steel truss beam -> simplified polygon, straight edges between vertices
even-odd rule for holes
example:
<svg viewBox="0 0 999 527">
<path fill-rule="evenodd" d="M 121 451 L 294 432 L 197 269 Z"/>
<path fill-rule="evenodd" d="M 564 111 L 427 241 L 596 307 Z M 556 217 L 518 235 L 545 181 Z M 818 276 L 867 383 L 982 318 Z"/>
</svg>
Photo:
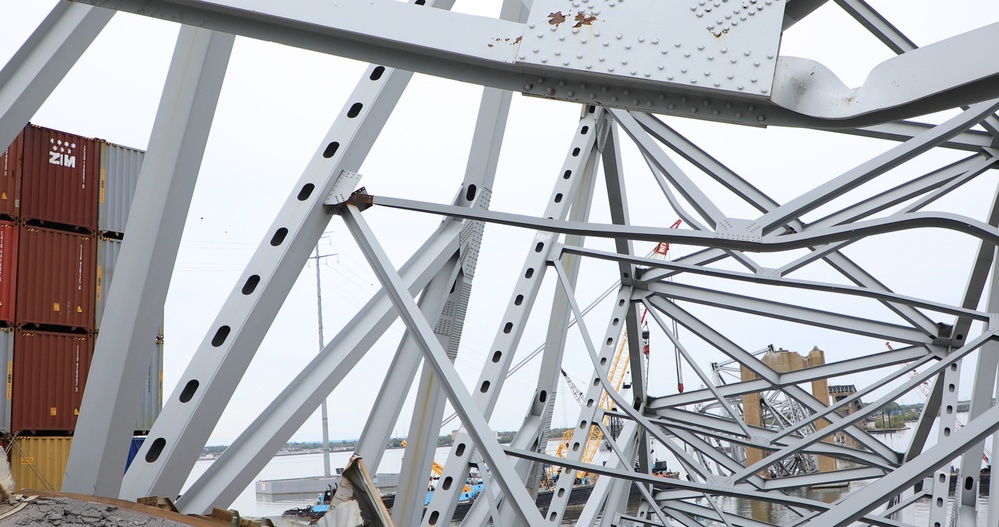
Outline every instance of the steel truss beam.
<svg viewBox="0 0 999 527">
<path fill-rule="evenodd" d="M 780 31 L 822 11 L 823 0 L 778 0 L 731 14 L 758 18 L 726 28 L 725 43 L 747 35 L 776 47 L 753 58 L 716 60 L 729 50 L 697 50 L 683 18 L 655 21 L 680 36 L 668 47 L 631 24 L 609 32 L 613 4 L 558 16 L 555 0 L 507 1 L 499 20 L 445 11 L 450 2 L 276 3 L 263 0 L 79 0 L 60 4 L 0 73 L 0 142 L 10 142 L 113 14 L 101 6 L 187 24 L 184 35 L 219 32 L 266 40 L 344 57 L 374 61 L 322 141 L 200 346 L 125 479 L 117 460 L 139 354 L 131 352 L 152 306 L 162 301 L 171 264 L 211 115 L 223 71 L 217 56 L 214 85 L 190 88 L 200 102 L 162 104 L 148 158 L 164 175 L 143 174 L 142 202 L 161 203 L 135 216 L 142 226 L 122 264 L 114 295 L 91 381 L 65 489 L 133 497 L 177 494 L 299 271 L 334 212 L 342 216 L 383 287 L 177 503 L 187 513 L 228 506 L 399 315 L 408 327 L 356 450 L 375 468 L 420 364 L 423 368 L 393 519 L 401 527 L 434 527 L 452 522 L 461 484 L 438 489 L 425 513 L 420 504 L 446 399 L 456 409 L 462 424 L 441 478 L 462 482 L 472 463 L 486 472 L 486 489 L 462 525 L 550 525 L 573 522 L 567 508 L 579 470 L 600 475 L 576 525 L 699 525 L 702 520 L 754 527 L 775 524 L 774 518 L 749 518 L 726 504 L 736 499 L 778 505 L 791 511 L 793 525 L 907 525 L 898 519 L 926 495 L 934 498 L 927 524 L 973 525 L 979 503 L 973 480 L 986 436 L 999 432 L 999 413 L 991 407 L 996 381 L 995 247 L 999 244 L 999 200 L 978 190 L 999 163 L 999 61 L 999 25 L 994 23 L 920 49 L 881 13 L 861 0 L 835 2 L 897 56 L 876 66 L 862 86 L 850 90 L 821 64 L 779 53 Z M 466 173 L 457 197 L 418 201 L 395 195 L 373 175 L 370 194 L 355 194 L 357 171 L 410 77 L 409 70 L 486 86 Z M 725 165 L 725 156 L 680 133 L 676 115 L 727 124 L 806 127 L 898 142 L 794 197 L 774 199 L 766 185 Z M 510 92 L 585 104 L 543 212 L 515 214 L 489 208 Z M 453 367 L 485 223 L 536 231 L 471 395 Z M 942 229 L 977 241 L 959 302 L 888 285 L 896 281 L 865 267 L 862 242 Z M 515 442 L 504 448 L 493 439 L 490 424 L 533 310 L 543 302 L 545 279 L 556 284 L 544 352 Z M 715 316 L 734 312 L 806 334 L 841 334 L 866 343 L 845 358 L 799 371 L 779 372 L 750 350 L 765 347 L 760 335 Z M 443 216 L 441 227 L 398 272 L 362 216 L 367 205 Z M 880 408 L 928 381 L 935 383 L 909 446 L 898 453 L 858 426 Z M 601 30 L 631 52 L 604 46 L 611 62 L 673 53 L 671 60 L 700 60 L 697 82 L 569 64 L 594 49 Z M 591 372 L 565 459 L 549 455 L 546 448 L 561 367 L 570 365 Z M 694 372 L 704 387 L 685 393 L 658 392 L 670 368 L 644 366 L 643 320 L 675 350 L 678 371 Z M 772 429 L 744 423 L 742 395 L 773 392 L 800 414 Z M 617 283 L 595 322 L 577 303 L 591 264 Z M 766 468 L 816 455 L 852 463 L 833 471 L 764 478 Z M 976 357 L 969 425 L 953 425 L 962 360 Z M 807 392 L 803 383 L 865 376 L 855 394 L 833 403 Z M 544 463 L 564 468 L 544 517 L 533 506 L 537 470 Z M 727 384 L 709 376 L 703 358 L 710 355 L 746 368 L 759 378 Z M 849 482 L 860 486 L 832 504 L 788 492 L 791 488 Z M 608 374 L 622 338 L 627 338 L 631 394 L 615 393 Z M 644 242 L 682 244 L 696 251 L 669 261 L 638 255 Z M 746 59 L 766 72 L 749 91 L 720 86 L 741 73 Z M 636 221 L 636 193 L 651 188 L 665 211 Z M 592 429 L 606 437 L 606 463 L 581 461 Z M 652 461 L 665 454 L 690 478 L 673 480 L 651 475 Z M 951 461 L 961 455 L 961 488 L 952 509 L 945 505 Z M 973 206 L 948 209 L 948 202 L 971 193 L 993 201 L 983 218 Z M 191 109 L 193 125 L 161 135 L 160 122 Z M 838 300 L 870 304 L 883 316 L 867 316 L 841 309 Z M 880 182 L 908 163 L 921 163 L 916 174 L 886 185 Z M 636 4 L 654 14 L 668 4 L 631 0 L 618 13 Z M 808 293 L 816 302 L 787 301 L 785 292 Z M 634 171 L 630 140 L 649 173 Z M 834 279 L 805 276 L 825 263 Z M 939 422 L 939 442 L 926 449 L 933 422 Z M 626 502 L 634 486 L 643 501 L 637 510 Z M 604 423 L 605 416 L 623 424 L 617 438 Z M 763 458 L 748 462 L 744 448 L 759 449 Z M 557 38 L 579 48 L 546 49 Z M 752 217 L 733 213 L 732 195 Z M 999 498 L 989 499 L 991 519 L 999 515 Z M 809 166 L 783 178 L 811 178 Z M 864 401 L 868 405 L 844 417 L 837 413 Z M 832 436 L 856 439 L 856 444 L 828 443 Z M 571 344 L 571 318 L 583 345 Z M 699 19 L 709 12 L 694 5 L 689 16 Z M 678 216 L 684 229 L 663 229 Z M 605 393 L 614 410 L 597 407 Z M 605 324 L 597 338 L 586 328 Z M 942 162 L 925 154 L 950 153 Z M 884 341 L 902 345 L 881 352 Z M 947 117 L 922 117 L 940 109 Z"/>
<path fill-rule="evenodd" d="M 725 113 L 725 122 L 809 125 L 826 128 L 864 125 L 918 115 L 999 96 L 999 64 L 985 60 L 968 63 L 959 58 L 995 44 L 994 27 L 985 27 L 886 61 L 875 70 L 864 87 L 850 91 L 833 73 L 815 61 L 790 57 L 777 57 L 772 92 L 761 92 L 770 97 L 754 97 L 736 92 L 697 88 L 663 82 L 651 89 L 643 82 L 618 75 L 584 73 L 581 69 L 562 68 L 557 74 L 544 64 L 533 64 L 519 44 L 533 33 L 528 25 L 425 9 L 389 0 L 355 4 L 310 3 L 298 6 L 280 6 L 259 0 L 253 2 L 184 0 L 74 0 L 85 3 L 357 59 L 538 96 L 622 106 L 629 100 L 639 109 L 653 105 L 658 112 L 689 116 L 698 110 L 684 105 L 681 98 L 691 93 L 722 107 L 738 104 L 737 110 Z M 946 73 L 914 84 L 902 84 L 898 79 L 913 75 L 926 62 Z M 660 94 L 671 94 L 682 103 L 656 104 Z M 490 40 L 515 41 L 514 46 L 482 46 Z M 559 82 L 579 86 L 579 92 L 552 88 Z M 445 31 L 460 26 L 461 32 Z"/>
</svg>

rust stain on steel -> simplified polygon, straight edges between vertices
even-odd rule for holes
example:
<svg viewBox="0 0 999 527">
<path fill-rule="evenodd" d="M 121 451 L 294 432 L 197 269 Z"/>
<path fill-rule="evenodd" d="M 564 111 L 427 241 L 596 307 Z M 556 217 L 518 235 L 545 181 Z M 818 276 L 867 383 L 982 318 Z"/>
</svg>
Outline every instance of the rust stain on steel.
<svg viewBox="0 0 999 527">
<path fill-rule="evenodd" d="M 584 25 L 592 25 L 592 22 L 596 21 L 597 17 L 591 13 L 592 14 L 586 15 L 583 11 L 579 11 L 575 17 L 576 24 L 572 27 L 579 28 Z"/>
<path fill-rule="evenodd" d="M 516 45 L 521 43 L 522 37 L 518 36 L 517 38 L 511 41 L 510 37 L 502 38 L 497 37 L 493 39 L 496 43 L 506 43 L 510 45 Z M 495 45 L 491 43 L 487 43 L 487 47 L 491 48 Z"/>
<path fill-rule="evenodd" d="M 566 21 L 566 16 L 560 11 L 556 11 L 558 12 L 553 12 L 549 14 L 550 19 L 549 20 L 549 24 L 557 27 L 560 24 Z"/>
</svg>

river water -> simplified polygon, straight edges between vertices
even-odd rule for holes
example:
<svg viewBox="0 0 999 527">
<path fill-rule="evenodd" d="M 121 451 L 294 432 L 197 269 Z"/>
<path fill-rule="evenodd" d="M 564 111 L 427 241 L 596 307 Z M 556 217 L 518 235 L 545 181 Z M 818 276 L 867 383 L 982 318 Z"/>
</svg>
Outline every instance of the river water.
<svg viewBox="0 0 999 527">
<path fill-rule="evenodd" d="M 239 495 L 230 507 L 245 516 L 259 517 L 280 515 L 284 510 L 311 504 L 315 501 L 315 496 L 303 496 L 277 499 L 265 495 L 257 496 L 252 483 Z M 322 453 L 277 456 L 267 464 L 258 476 L 257 480 L 269 480 L 321 476 L 323 472 Z M 796 517 L 794 513 L 782 507 L 732 498 L 720 498 L 715 502 L 723 510 L 780 525 L 792 522 Z M 864 486 L 864 482 L 854 482 L 850 488 L 810 490 L 804 491 L 803 497 L 832 503 L 848 492 L 853 492 Z M 403 449 L 386 450 L 377 472 L 386 473 L 399 472 L 402 462 Z M 903 451 L 909 443 L 911 429 L 898 432 L 876 436 L 897 451 Z M 903 519 L 916 525 L 925 525 L 930 506 L 928 499 L 922 499 L 911 508 L 913 516 Z M 343 467 L 349 459 L 351 452 L 330 453 L 331 467 Z M 188 486 L 211 465 L 212 460 L 202 460 L 197 463 L 188 482 Z M 986 525 L 986 496 L 979 499 L 979 512 L 978 525 Z M 449 447 L 441 447 L 436 450 L 435 460 L 442 463 L 447 459 Z M 564 524 L 571 524 L 578 512 L 569 510 L 566 515 Z M 552 450 L 558 445 L 552 444 Z M 678 466 L 675 462 L 669 466 Z"/>
</svg>

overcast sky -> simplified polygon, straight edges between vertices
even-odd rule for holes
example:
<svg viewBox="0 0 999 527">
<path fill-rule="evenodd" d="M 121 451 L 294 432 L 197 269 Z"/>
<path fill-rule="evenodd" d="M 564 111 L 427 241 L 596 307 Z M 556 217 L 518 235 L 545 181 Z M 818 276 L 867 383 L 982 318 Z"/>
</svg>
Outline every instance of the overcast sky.
<svg viewBox="0 0 999 527">
<path fill-rule="evenodd" d="M 237 37 L 167 301 L 164 388 L 169 395 L 248 260 L 366 65 Z M 34 118 L 36 124 L 145 149 L 177 30 L 177 25 L 119 13 Z M 417 75 L 360 172 L 370 193 L 448 203 L 460 185 L 481 87 Z M 785 201 L 850 168 L 893 144 L 810 131 L 729 127 L 669 118 L 665 119 L 780 202 Z M 515 96 L 491 208 L 540 216 L 578 120 L 578 105 Z M 230 443 L 317 351 L 315 263 L 308 263 L 209 442 L 217 445 Z M 891 241 L 865 241 L 850 247 L 850 257 L 881 272 L 878 276 L 897 291 L 950 302 L 958 301 L 976 243 L 962 236 L 909 233 Z M 477 378 L 533 232 L 488 225 L 457 366 L 469 385 Z M 873 66 L 893 55 L 831 3 L 784 35 L 781 53 L 820 60 L 851 86 L 859 86 Z M 325 334 L 328 341 L 377 288 L 376 281 L 343 225 L 334 217 L 320 251 L 335 255 L 321 263 Z M 980 0 L 950 4 L 926 1 L 872 2 L 919 46 L 999 19 L 999 2 Z M 357 438 L 368 412 L 356 409 L 370 403 L 403 330 L 396 324 L 330 399 L 331 438 Z M 816 345 L 827 351 L 827 361 L 884 350 L 883 343 L 815 330 L 789 330 L 775 323 L 726 314 L 725 324 L 740 328 L 737 343 L 753 351 L 769 345 L 806 352 Z M 397 266 L 402 264 L 439 223 L 437 217 L 375 209 L 364 213 Z M 635 224 L 669 226 L 677 217 L 658 193 L 633 146 L 624 146 Z M 0 64 L 6 62 L 55 2 L 0 0 Z M 535 384 L 529 367 L 511 379 L 491 424 L 502 431 L 518 428 Z M 665 395 L 675 389 L 672 348 L 654 334 L 652 393 Z M 938 205 L 980 217 L 985 206 L 976 196 L 993 194 L 994 175 Z M 612 267 L 597 263 L 584 269 L 578 300 L 585 305 L 613 283 Z M 546 300 L 540 300 L 517 357 L 534 349 L 543 339 Z M 293 439 L 318 440 L 321 436 L 318 416 L 314 416 Z M 707 363 L 722 358 L 694 338 L 684 342 Z M 578 409 L 572 401 L 556 408 L 555 425 L 574 420 Z M 926 166 L 903 166 L 882 185 L 923 172 Z M 752 213 L 729 196 L 718 201 L 733 216 Z M 598 340 L 605 325 L 600 308 L 588 323 Z M 497 1 L 474 1 L 478 14 L 498 12 Z M 832 279 L 829 270 L 805 269 L 799 277 Z M 607 211 L 598 198 L 594 219 L 607 222 Z M 924 280 L 942 269 L 951 270 L 948 280 Z M 959 156 L 944 152 L 931 158 L 941 164 Z M 409 424 L 405 412 L 396 430 L 403 436 Z M 687 387 L 699 386 L 691 370 L 685 372 Z M 582 367 L 572 375 L 587 380 L 589 371 Z M 674 245 L 674 257 L 693 250 Z M 601 240 L 592 247 L 612 248 Z M 846 377 L 838 383 L 863 381 Z"/>
</svg>

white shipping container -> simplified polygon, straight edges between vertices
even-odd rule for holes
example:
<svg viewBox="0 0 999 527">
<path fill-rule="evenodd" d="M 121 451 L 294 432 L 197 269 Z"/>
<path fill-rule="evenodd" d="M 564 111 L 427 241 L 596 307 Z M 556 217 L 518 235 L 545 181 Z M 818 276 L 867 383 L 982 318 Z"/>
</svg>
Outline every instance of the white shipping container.
<svg viewBox="0 0 999 527">
<path fill-rule="evenodd" d="M 159 414 L 162 407 L 162 385 L 164 317 L 161 308 L 155 342 L 151 344 L 154 348 L 142 397 L 142 407 L 137 420 L 135 432 L 148 432 Z M 95 327 L 99 338 L 100 330 L 104 321 L 104 312 L 114 272 L 116 262 L 120 253 L 122 242 L 100 235 L 97 242 L 97 280 L 95 306 Z"/>
<path fill-rule="evenodd" d="M 135 192 L 138 178 L 144 156 L 142 151 L 103 142 L 101 146 L 100 181 L 98 200 L 98 232 L 125 233 L 130 208 Z"/>
</svg>

